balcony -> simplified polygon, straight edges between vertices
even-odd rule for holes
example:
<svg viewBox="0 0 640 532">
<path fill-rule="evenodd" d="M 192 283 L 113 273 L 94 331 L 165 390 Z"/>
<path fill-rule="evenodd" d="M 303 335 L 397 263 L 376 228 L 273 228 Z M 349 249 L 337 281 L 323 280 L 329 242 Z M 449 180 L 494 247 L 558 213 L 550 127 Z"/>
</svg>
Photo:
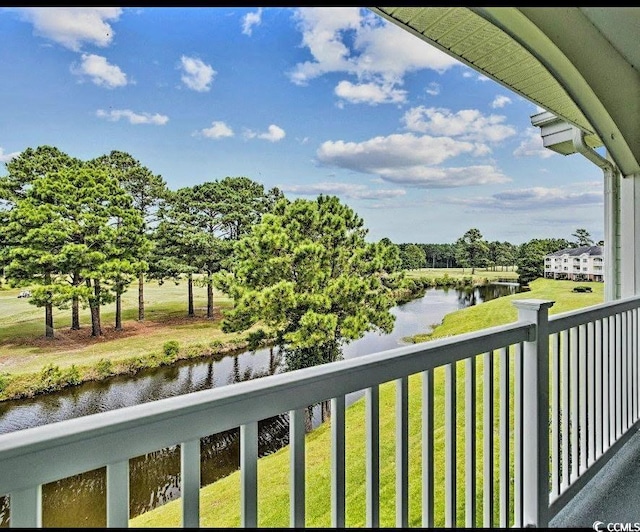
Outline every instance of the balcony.
<svg viewBox="0 0 640 532">
<path fill-rule="evenodd" d="M 347 504 L 345 455 L 347 394 L 364 389 L 365 525 L 379 525 L 381 500 L 394 497 L 396 526 L 589 526 L 594 521 L 639 522 L 633 492 L 640 480 L 637 473 L 639 404 L 638 313 L 640 286 L 640 233 L 637 222 L 640 193 L 640 123 L 637 116 L 639 87 L 637 29 L 640 19 L 638 8 L 477 8 L 390 7 L 371 10 L 544 108 L 531 122 L 540 127 L 544 146 L 564 155 L 581 154 L 603 169 L 607 303 L 579 311 L 547 318 L 549 302 L 521 301 L 517 323 L 234 385 L 0 436 L 0 493 L 10 495 L 11 526 L 38 527 L 41 523 L 41 485 L 105 465 L 107 470 L 107 525 L 128 527 L 128 459 L 168 446 L 179 445 L 182 457 L 182 526 L 200 525 L 199 437 L 239 427 L 241 432 L 241 525 L 258 526 L 257 421 L 285 412 L 289 414 L 290 526 L 305 526 L 305 486 L 311 477 L 304 461 L 305 440 L 304 413 L 308 404 L 331 400 L 331 490 L 325 507 L 333 526 L 344 527 Z M 381 387 L 394 386 L 396 422 L 394 435 L 396 474 L 393 485 L 381 485 L 379 414 Z M 410 399 L 417 399 L 420 407 L 419 457 L 421 481 L 416 494 L 409 486 L 409 452 L 416 439 L 409 436 Z M 410 521 L 409 500 L 419 500 L 419 521 Z M 437 446 L 444 446 L 443 463 L 435 461 Z M 464 419 L 462 434 L 456 423 L 458 409 Z M 456 453 L 457 441 L 464 442 L 464 453 Z M 500 66 L 508 52 L 508 67 Z M 594 149 L 606 148 L 606 157 Z"/>
<path fill-rule="evenodd" d="M 500 527 L 546 526 L 579 498 L 584 487 L 637 431 L 640 408 L 640 368 L 637 355 L 640 296 L 547 317 L 553 301 L 515 300 L 519 313 L 516 323 L 268 377 L 6 434 L 0 437 L 0 493 L 10 495 L 10 526 L 37 527 L 42 524 L 41 485 L 106 465 L 107 476 L 107 526 L 129 526 L 129 459 L 165 447 L 180 445 L 182 526 L 200 527 L 200 438 L 215 433 L 240 428 L 241 526 L 258 527 L 258 421 L 288 412 L 289 446 L 290 526 L 305 527 L 305 493 L 313 490 L 313 465 L 305 464 L 305 412 L 308 406 L 327 400 L 331 402 L 331 487 L 325 510 L 333 526 L 344 527 L 347 504 L 346 475 L 345 445 L 347 412 L 345 397 L 352 392 L 365 392 L 364 442 L 366 526 L 379 527 L 381 494 L 395 493 L 395 526 Z M 395 486 L 381 484 L 380 389 L 384 386 L 395 387 Z M 417 444 L 411 436 L 409 419 L 417 400 L 421 422 Z M 409 466 L 421 468 L 421 484 L 409 487 Z M 409 501 L 420 500 L 419 523 L 410 522 Z M 421 464 L 409 463 L 409 453 L 418 444 Z M 463 412 L 463 431 L 458 431 L 457 412 Z M 443 491 L 434 483 L 441 475 L 445 481 Z M 464 452 L 455 449 L 464 441 Z"/>
</svg>

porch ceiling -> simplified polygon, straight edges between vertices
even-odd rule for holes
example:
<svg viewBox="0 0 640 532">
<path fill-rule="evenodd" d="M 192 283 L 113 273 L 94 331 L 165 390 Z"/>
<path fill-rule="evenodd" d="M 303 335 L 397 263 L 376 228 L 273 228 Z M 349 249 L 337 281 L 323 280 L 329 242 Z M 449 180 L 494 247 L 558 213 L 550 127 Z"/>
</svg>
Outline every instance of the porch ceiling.
<svg viewBox="0 0 640 532">
<path fill-rule="evenodd" d="M 587 144 L 593 147 L 605 146 L 624 175 L 640 173 L 640 48 L 638 41 L 640 22 L 640 8 L 510 8 L 420 7 L 372 7 L 371 10 L 554 114 L 585 131 Z"/>
</svg>

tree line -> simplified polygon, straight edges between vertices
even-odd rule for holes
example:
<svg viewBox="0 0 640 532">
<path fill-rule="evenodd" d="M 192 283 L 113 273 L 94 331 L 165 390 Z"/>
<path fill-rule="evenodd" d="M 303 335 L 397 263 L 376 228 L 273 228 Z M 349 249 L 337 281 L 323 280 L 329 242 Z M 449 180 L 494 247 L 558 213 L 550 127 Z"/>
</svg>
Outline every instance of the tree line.
<svg viewBox="0 0 640 532">
<path fill-rule="evenodd" d="M 490 241 L 485 239 L 479 229 L 471 228 L 453 243 L 438 244 L 408 243 L 395 244 L 399 251 L 402 269 L 407 270 L 423 268 L 470 268 L 472 275 L 478 267 L 495 271 L 499 268 L 512 267 L 517 269 L 520 283 L 525 284 L 544 275 L 544 255 L 563 249 L 594 245 L 594 241 L 587 229 L 579 228 L 572 234 L 573 240 L 558 238 L 533 239 L 518 245 L 505 241 Z M 602 240 L 597 245 L 605 245 Z"/>
<path fill-rule="evenodd" d="M 563 239 L 535 239 L 516 247 L 506 242 L 487 242 L 477 228 L 470 229 L 453 244 L 395 244 L 386 237 L 377 242 L 368 241 L 363 219 L 336 197 L 321 195 L 314 200 L 288 200 L 278 188 L 268 189 L 246 177 L 228 177 L 170 191 L 163 179 L 126 152 L 115 151 L 84 162 L 49 145 L 29 148 L 6 164 L 7 175 L 0 178 L 0 263 L 10 284 L 34 286 L 30 302 L 45 309 L 45 336 L 54 336 L 53 309 L 72 309 L 72 328 L 79 329 L 79 307 L 90 308 L 92 336 L 102 335 L 100 307 L 115 301 L 115 329 L 122 329 L 121 294 L 138 280 L 138 320 L 144 320 L 144 279 L 179 282 L 186 279 L 188 315 L 193 317 L 193 286 L 197 281 L 207 286 L 207 317 L 214 317 L 213 292 L 215 287 L 233 299 L 233 308 L 223 313 L 222 328 L 225 332 L 247 331 L 254 326 L 253 339 L 268 339 L 284 350 L 289 370 L 337 360 L 343 344 L 359 338 L 368 331 L 389 332 L 393 329 L 395 297 L 413 282 L 404 276 L 404 270 L 440 264 L 472 268 L 517 265 L 522 283 L 542 275 L 543 254 L 590 240 L 587 230 L 576 231 L 576 244 Z"/>
<path fill-rule="evenodd" d="M 34 286 L 29 302 L 45 309 L 45 336 L 54 337 L 53 309 L 72 309 L 72 329 L 80 329 L 79 308 L 90 308 L 92 337 L 102 335 L 100 307 L 115 301 L 115 329 L 122 329 L 121 294 L 138 280 L 138 320 L 144 320 L 144 279 L 153 279 L 161 283 L 187 281 L 187 315 L 194 316 L 193 288 L 196 281 L 207 286 L 207 317 L 214 317 L 213 290 L 215 286 L 234 299 L 234 307 L 225 313 L 222 326 L 226 332 L 244 331 L 259 323 L 264 326 L 252 335 L 258 339 L 267 337 L 286 350 L 289 367 L 296 368 L 334 360 L 340 356 L 340 346 L 372 329 L 390 333 L 394 319 L 390 311 L 403 282 L 397 248 L 382 242 L 367 242 L 364 221 L 336 197 L 320 195 L 316 200 L 288 200 L 278 188 L 268 189 L 246 177 L 230 177 L 169 191 L 165 180 L 125 152 L 115 151 L 84 162 L 50 146 L 27 149 L 6 164 L 7 175 L 0 178 L 0 262 L 6 279 L 14 286 Z"/>
<path fill-rule="evenodd" d="M 6 164 L 7 175 L 0 177 L 0 262 L 6 279 L 14 286 L 35 285 L 30 302 L 45 309 L 45 336 L 54 336 L 53 309 L 71 309 L 73 329 L 80 329 L 79 307 L 90 308 L 92 336 L 102 335 L 100 309 L 104 304 L 115 302 L 115 329 L 122 329 L 121 295 L 137 278 L 138 286 L 138 320 L 144 320 L 144 287 L 145 277 L 160 281 L 188 279 L 188 314 L 193 315 L 193 274 L 202 274 L 208 289 L 207 316 L 213 317 L 213 277 L 229 254 L 231 242 L 238 239 L 283 196 L 278 189 L 264 190 L 263 186 L 245 177 L 231 177 L 170 191 L 161 175 L 155 174 L 128 153 L 115 150 L 94 159 L 83 161 L 50 146 L 41 146 L 34 149 L 28 148 Z"/>
</svg>

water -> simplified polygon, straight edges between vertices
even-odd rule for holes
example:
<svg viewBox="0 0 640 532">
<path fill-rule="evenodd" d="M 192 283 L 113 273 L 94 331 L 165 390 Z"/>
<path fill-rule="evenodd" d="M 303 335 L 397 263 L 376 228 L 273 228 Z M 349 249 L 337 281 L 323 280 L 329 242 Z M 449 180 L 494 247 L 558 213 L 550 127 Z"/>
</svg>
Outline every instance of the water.
<svg viewBox="0 0 640 532">
<path fill-rule="evenodd" d="M 278 373 L 284 370 L 283 358 L 277 349 L 265 348 L 251 352 L 245 352 L 213 359 L 180 362 L 174 365 L 144 371 L 134 376 L 120 376 L 104 381 L 88 383 L 54 393 L 33 398 L 0 402 L 0 434 L 138 404 L 169 397 L 236 383 Z M 467 289 L 428 289 L 424 296 L 393 308 L 396 319 L 393 332 L 387 335 L 371 332 L 344 347 L 342 356 L 346 359 L 394 348 L 404 344 L 403 338 L 430 331 L 447 313 L 518 291 L 518 285 L 496 284 Z M 50 527 L 89 526 L 106 527 L 105 485 L 106 471 L 102 468 L 43 486 L 43 526 Z M 133 517 L 179 497 L 180 452 L 175 445 L 130 460 L 130 513 Z M 229 474 L 239 467 L 239 430 L 235 429 L 201 439 L 201 476 L 203 487 Z M 259 422 L 259 455 L 265 456 L 288 444 L 288 420 L 285 414 Z M 6 497 L 0 497 L 0 526 L 8 526 L 8 502 Z M 364 393 L 356 392 L 346 398 L 350 404 Z M 313 423 L 318 424 L 319 418 L 317 411 Z M 74 516 L 82 516 L 81 522 Z"/>
</svg>

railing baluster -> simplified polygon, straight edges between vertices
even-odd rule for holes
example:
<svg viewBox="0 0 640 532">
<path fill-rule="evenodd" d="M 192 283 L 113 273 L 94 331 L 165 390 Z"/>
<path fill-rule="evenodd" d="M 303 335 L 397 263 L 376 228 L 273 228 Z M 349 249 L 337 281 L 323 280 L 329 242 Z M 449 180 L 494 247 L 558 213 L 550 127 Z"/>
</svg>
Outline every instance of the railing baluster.
<svg viewBox="0 0 640 532">
<path fill-rule="evenodd" d="M 523 442 L 522 434 L 523 426 L 523 399 L 522 395 L 523 385 L 523 345 L 520 343 L 515 346 L 514 405 L 515 403 L 514 420 L 514 523 L 514 527 L 519 528 L 523 527 L 522 511 L 523 505 L 523 454 L 522 450 Z"/>
<path fill-rule="evenodd" d="M 456 480 L 456 445 L 457 441 L 456 432 L 456 363 L 450 363 L 445 366 L 445 527 L 456 527 L 456 493 L 457 489 Z"/>
<path fill-rule="evenodd" d="M 305 408 L 289 411 L 290 435 L 290 525 L 294 528 L 305 528 L 305 414 Z"/>
<path fill-rule="evenodd" d="M 616 440 L 616 433 L 617 413 L 616 401 L 617 377 L 616 342 L 617 338 L 616 329 L 616 323 L 615 316 L 611 316 L 609 319 L 610 330 L 609 328 L 610 340 L 610 432 L 609 437 L 611 446 Z"/>
<path fill-rule="evenodd" d="M 570 460 L 571 464 L 570 483 L 573 483 L 579 475 L 579 466 L 580 462 L 579 447 L 579 425 L 580 421 L 579 412 L 579 363 L 578 359 L 579 355 L 579 345 L 578 332 L 576 327 L 570 328 L 570 350 L 571 354 L 570 365 L 570 375 L 571 411 L 570 415 L 571 435 L 571 455 Z"/>
<path fill-rule="evenodd" d="M 627 312 L 620 313 L 620 330 L 621 344 L 620 348 L 621 366 L 620 370 L 621 379 L 620 386 L 621 402 L 620 406 L 621 412 L 621 418 L 620 435 L 625 432 L 628 427 L 628 421 L 627 416 L 628 412 L 627 403 L 628 396 L 627 375 L 628 371 L 627 362 L 628 358 L 627 333 Z"/>
<path fill-rule="evenodd" d="M 602 454 L 603 450 L 603 384 L 603 365 L 602 334 L 602 320 L 597 320 L 595 323 L 594 337 L 595 351 L 594 359 L 595 357 L 595 456 L 596 461 Z"/>
<path fill-rule="evenodd" d="M 631 347 L 633 366 L 633 422 L 635 423 L 639 417 L 638 408 L 638 395 L 640 391 L 638 388 L 638 309 L 633 309 L 633 321 L 631 329 L 632 333 L 633 343 Z"/>
<path fill-rule="evenodd" d="M 240 456 L 241 490 L 240 496 L 241 508 L 241 525 L 246 528 L 253 528 L 257 527 L 257 503 L 258 489 L 257 468 L 259 451 L 258 442 L 258 421 L 241 425 L 240 430 Z"/>
<path fill-rule="evenodd" d="M 581 475 L 587 468 L 588 443 L 587 414 L 587 399 L 588 389 L 587 384 L 588 380 L 587 359 L 586 325 L 582 324 L 578 328 L 578 353 L 579 373 L 578 377 L 579 401 L 579 421 L 578 425 L 579 457 L 579 474 Z"/>
<path fill-rule="evenodd" d="M 629 424 L 630 426 L 636 421 L 635 412 L 635 367 L 636 351 L 634 350 L 635 342 L 635 309 L 629 312 L 628 334 L 629 350 Z"/>
<path fill-rule="evenodd" d="M 180 445 L 181 467 L 180 471 L 181 485 L 182 525 L 185 528 L 197 528 L 200 526 L 199 519 L 199 498 L 201 475 L 200 448 L 200 438 L 186 442 L 184 442 Z M 244 437 L 241 431 L 241 465 L 242 461 L 243 449 L 242 451 Z M 246 526 L 257 526 L 255 524 Z"/>
<path fill-rule="evenodd" d="M 627 377 L 626 380 L 626 394 L 625 399 L 627 414 L 625 417 L 625 433 L 630 426 L 631 426 L 633 414 L 633 405 L 631 399 L 633 395 L 632 389 L 633 389 L 631 382 L 631 376 L 633 372 L 631 358 L 631 347 L 633 343 L 631 339 L 631 310 L 624 313 L 626 318 L 625 327 L 625 334 L 627 346 L 625 350 L 625 372 Z"/>
<path fill-rule="evenodd" d="M 500 390 L 499 394 L 500 398 L 500 456 L 499 464 L 500 480 L 500 528 L 508 528 L 510 484 L 509 465 L 509 382 L 510 377 L 509 372 L 509 367 L 508 348 L 501 348 L 500 353 Z"/>
<path fill-rule="evenodd" d="M 493 514 L 494 510 L 493 497 L 494 473 L 493 463 L 494 453 L 493 427 L 494 423 L 493 406 L 493 350 L 484 354 L 483 367 L 483 528 L 489 528 L 493 527 Z"/>
<path fill-rule="evenodd" d="M 612 371 L 613 366 L 612 355 L 612 345 L 611 320 L 607 316 L 603 322 L 603 353 L 604 357 L 603 364 L 603 377 L 605 385 L 605 389 L 603 392 L 603 453 L 611 446 L 611 435 L 613 431 L 614 418 L 612 413 L 613 403 L 614 378 Z"/>
<path fill-rule="evenodd" d="M 570 392 L 571 394 L 570 383 L 570 337 L 568 329 L 561 331 L 562 347 L 562 416 L 561 414 L 562 430 L 561 436 L 562 444 L 562 473 L 561 490 L 565 491 L 570 484 L 570 441 L 571 431 Z"/>
<path fill-rule="evenodd" d="M 553 499 L 557 498 L 560 493 L 560 423 L 560 394 L 561 390 L 560 379 L 560 334 L 552 334 L 551 351 L 551 373 L 551 429 L 552 433 L 551 438 L 551 470 L 552 474 L 551 491 L 551 495 Z"/>
<path fill-rule="evenodd" d="M 465 526 L 468 528 L 475 528 L 476 514 L 476 396 L 476 357 L 472 356 L 465 361 Z"/>
<path fill-rule="evenodd" d="M 366 389 L 366 462 L 366 526 L 370 528 L 375 528 L 379 527 L 379 488 L 380 484 L 379 475 L 379 387 L 375 386 Z"/>
<path fill-rule="evenodd" d="M 331 463 L 332 479 L 331 483 L 332 517 L 332 527 L 339 528 L 345 528 L 345 396 L 341 395 L 331 399 L 331 413 L 332 459 Z"/>
<path fill-rule="evenodd" d="M 408 419 L 408 377 L 396 378 L 396 526 L 402 528 L 408 527 Z"/>
<path fill-rule="evenodd" d="M 9 526 L 12 528 L 42 528 L 42 485 L 36 487 L 10 493 L 10 515 Z"/>
<path fill-rule="evenodd" d="M 586 326 L 586 336 L 587 358 L 586 364 L 587 368 L 587 382 L 586 433 L 588 444 L 586 449 L 587 453 L 585 469 L 591 465 L 595 460 L 595 437 L 596 432 L 595 409 L 595 388 L 596 384 L 595 377 L 595 347 L 594 322 L 589 322 Z"/>
<path fill-rule="evenodd" d="M 433 528 L 434 524 L 434 474 L 433 459 L 434 451 L 433 447 L 434 415 L 433 386 L 433 370 L 422 371 L 422 524 L 423 528 Z"/>
<path fill-rule="evenodd" d="M 614 318 L 615 326 L 615 339 L 616 343 L 615 358 L 615 362 L 616 366 L 615 371 L 615 389 L 616 393 L 615 402 L 615 425 L 614 442 L 621 436 L 622 432 L 622 374 L 621 331 L 621 316 L 619 312 Z"/>
<path fill-rule="evenodd" d="M 106 493 L 107 515 L 107 527 L 126 528 L 129 522 L 129 461 L 126 460 L 112 464 L 106 465 Z"/>
</svg>

